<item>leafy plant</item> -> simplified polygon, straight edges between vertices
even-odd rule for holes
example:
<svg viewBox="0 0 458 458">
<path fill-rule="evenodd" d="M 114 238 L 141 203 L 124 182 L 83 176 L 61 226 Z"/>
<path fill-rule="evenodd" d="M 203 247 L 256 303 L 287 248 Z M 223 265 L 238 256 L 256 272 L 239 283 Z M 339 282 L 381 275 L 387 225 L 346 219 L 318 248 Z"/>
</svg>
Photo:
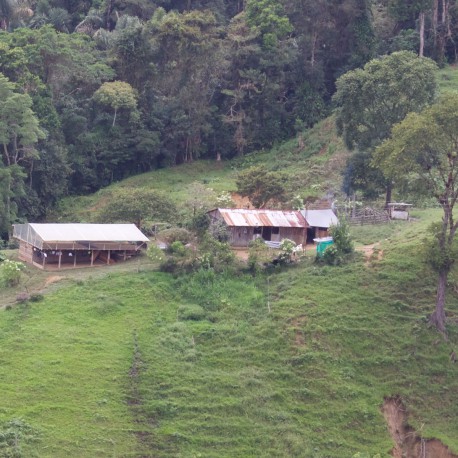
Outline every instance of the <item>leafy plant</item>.
<svg viewBox="0 0 458 458">
<path fill-rule="evenodd" d="M 25 268 L 25 265 L 21 262 L 14 261 L 7 259 L 1 264 L 1 272 L 2 278 L 6 286 L 12 287 L 18 285 L 20 281 L 22 272 Z"/>
</svg>

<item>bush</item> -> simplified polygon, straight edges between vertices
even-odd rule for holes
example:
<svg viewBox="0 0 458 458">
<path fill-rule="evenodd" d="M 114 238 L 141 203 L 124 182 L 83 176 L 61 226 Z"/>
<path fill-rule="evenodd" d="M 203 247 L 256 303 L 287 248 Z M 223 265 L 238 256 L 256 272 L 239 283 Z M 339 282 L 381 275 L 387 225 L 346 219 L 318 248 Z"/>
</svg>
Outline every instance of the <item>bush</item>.
<svg viewBox="0 0 458 458">
<path fill-rule="evenodd" d="M 181 242 L 184 245 L 188 243 L 192 240 L 192 236 L 191 232 L 186 229 L 182 228 L 169 228 L 171 229 L 166 229 L 160 232 L 159 235 L 159 239 L 169 244 L 171 244 L 177 241 Z"/>
<path fill-rule="evenodd" d="M 151 244 L 148 248 L 146 253 L 148 258 L 154 262 L 159 262 L 164 260 L 165 256 L 163 250 L 162 250 L 157 246 L 153 244 Z"/>
<path fill-rule="evenodd" d="M 44 298 L 44 296 L 42 294 L 38 293 L 33 293 L 35 294 L 31 294 L 29 300 L 31 302 L 39 302 L 43 300 Z"/>
<path fill-rule="evenodd" d="M 259 238 L 249 243 L 249 253 L 247 263 L 248 268 L 250 272 L 254 275 L 259 272 L 262 265 L 269 261 L 269 252 L 268 248 L 263 239 Z"/>
<path fill-rule="evenodd" d="M 337 248 L 336 245 L 330 245 L 330 246 L 326 248 L 323 254 L 322 258 L 323 262 L 324 262 L 329 265 L 337 265 L 341 264 L 344 258 Z"/>
<path fill-rule="evenodd" d="M 184 257 L 186 254 L 187 250 L 186 248 L 181 241 L 174 241 L 170 246 L 170 251 L 171 253 L 181 257 Z"/>
<path fill-rule="evenodd" d="M 18 285 L 20 281 L 21 276 L 21 272 L 25 269 L 25 265 L 23 263 L 6 259 L 1 265 L 1 272 L 3 280 L 6 286 L 12 287 Z"/>
<path fill-rule="evenodd" d="M 353 253 L 354 249 L 352 238 L 350 234 L 350 229 L 348 224 L 345 219 L 341 219 L 337 225 L 332 225 L 330 228 L 330 234 L 333 238 L 334 244 L 337 249 L 339 253 L 344 254 L 342 255 Z"/>
</svg>

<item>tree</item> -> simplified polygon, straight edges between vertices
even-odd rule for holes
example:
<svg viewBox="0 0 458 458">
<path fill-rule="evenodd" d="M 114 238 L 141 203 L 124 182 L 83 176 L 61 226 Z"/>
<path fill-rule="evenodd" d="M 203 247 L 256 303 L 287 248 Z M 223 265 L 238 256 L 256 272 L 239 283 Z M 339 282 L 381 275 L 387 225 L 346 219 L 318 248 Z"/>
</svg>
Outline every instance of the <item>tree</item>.
<svg viewBox="0 0 458 458">
<path fill-rule="evenodd" d="M 434 101 L 436 94 L 436 64 L 430 59 L 417 57 L 413 52 L 402 51 L 368 62 L 363 68 L 351 71 L 340 77 L 336 83 L 337 90 L 333 98 L 337 106 L 336 111 L 336 122 L 339 133 L 343 136 L 346 145 L 351 149 L 370 152 L 389 137 L 392 126 L 403 120 L 408 113 L 419 111 Z M 386 198 L 387 204 L 391 199 L 391 185 L 389 181 L 386 190 Z"/>
<path fill-rule="evenodd" d="M 2 145 L 3 161 L 8 166 L 21 163 L 37 154 L 33 146 L 40 138 L 44 138 L 44 132 L 40 129 L 38 120 L 32 110 L 32 98 L 27 94 L 21 94 L 14 92 L 15 85 L 8 80 L 4 75 L 0 73 L 0 144 Z"/>
<path fill-rule="evenodd" d="M 264 208 L 270 202 L 283 202 L 286 198 L 286 188 L 285 190 L 286 177 L 280 172 L 268 171 L 263 165 L 252 167 L 239 173 L 236 183 L 238 192 L 244 197 L 247 196 L 256 208 Z"/>
<path fill-rule="evenodd" d="M 348 158 L 343 176 L 343 190 L 348 196 L 352 195 L 355 191 L 361 191 L 365 199 L 376 199 L 380 194 L 386 188 L 389 181 L 383 174 L 381 170 L 376 167 L 372 164 L 372 156 L 370 152 L 364 152 L 358 151 Z"/>
<path fill-rule="evenodd" d="M 408 175 L 413 179 L 420 180 L 424 191 L 435 198 L 443 211 L 442 221 L 435 233 L 436 240 L 434 256 L 429 258 L 438 275 L 436 306 L 429 320 L 440 332 L 445 333 L 445 298 L 448 275 L 454 263 L 454 258 L 452 250 L 458 224 L 455 219 L 454 210 L 458 197 L 458 110 L 458 94 L 449 94 L 437 103 L 418 113 L 410 113 L 404 121 L 394 127 L 391 138 L 386 140 L 375 152 L 375 161 L 389 179 L 401 179 Z"/>
<path fill-rule="evenodd" d="M 126 109 L 132 112 L 136 111 L 137 103 L 137 96 L 135 90 L 128 83 L 120 81 L 115 81 L 113 82 L 106 82 L 94 93 L 94 99 L 98 102 L 113 109 L 114 113 L 112 127 L 114 127 L 117 115 L 118 109 Z"/>
<path fill-rule="evenodd" d="M 166 196 L 154 190 L 139 188 L 135 189 L 123 188 L 114 192 L 107 205 L 101 209 L 98 215 L 97 220 L 104 222 L 129 222 L 134 223 L 140 228 L 143 220 L 148 220 L 156 222 L 162 222 L 173 221 L 176 216 L 177 211 L 173 202 Z"/>
</svg>

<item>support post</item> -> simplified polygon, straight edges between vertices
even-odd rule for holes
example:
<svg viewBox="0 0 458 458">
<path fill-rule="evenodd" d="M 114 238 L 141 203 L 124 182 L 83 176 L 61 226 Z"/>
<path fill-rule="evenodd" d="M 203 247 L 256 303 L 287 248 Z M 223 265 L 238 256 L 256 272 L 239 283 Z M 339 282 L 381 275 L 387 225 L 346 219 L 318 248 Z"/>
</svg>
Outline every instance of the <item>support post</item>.
<svg viewBox="0 0 458 458">
<path fill-rule="evenodd" d="M 107 261 L 108 266 L 110 264 L 111 250 L 108 250 Z"/>
<path fill-rule="evenodd" d="M 61 265 L 62 251 L 59 251 L 58 254 L 58 267 L 59 271 L 61 269 Z"/>
<path fill-rule="evenodd" d="M 76 259 L 77 251 L 74 251 L 74 268 L 76 268 Z"/>
<path fill-rule="evenodd" d="M 91 254 L 91 267 L 93 266 L 94 258 L 94 252 L 92 249 Z"/>
</svg>

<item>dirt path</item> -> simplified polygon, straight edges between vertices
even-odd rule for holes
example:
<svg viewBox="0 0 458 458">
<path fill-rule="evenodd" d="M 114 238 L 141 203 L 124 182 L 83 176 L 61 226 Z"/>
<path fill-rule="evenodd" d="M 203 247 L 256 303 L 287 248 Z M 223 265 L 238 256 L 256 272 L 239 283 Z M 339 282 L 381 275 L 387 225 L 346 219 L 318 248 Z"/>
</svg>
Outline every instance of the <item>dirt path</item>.
<svg viewBox="0 0 458 458">
<path fill-rule="evenodd" d="M 378 242 L 373 244 L 356 247 L 356 251 L 358 251 L 363 253 L 365 257 L 365 262 L 367 266 L 373 258 L 374 251 L 379 249 L 380 244 Z M 383 250 L 379 250 L 378 253 L 376 260 L 380 261 L 381 260 L 383 259 Z"/>
<path fill-rule="evenodd" d="M 53 275 L 51 275 L 45 280 L 44 287 L 45 288 L 51 284 L 62 280 L 66 278 L 65 276 Z"/>
</svg>

